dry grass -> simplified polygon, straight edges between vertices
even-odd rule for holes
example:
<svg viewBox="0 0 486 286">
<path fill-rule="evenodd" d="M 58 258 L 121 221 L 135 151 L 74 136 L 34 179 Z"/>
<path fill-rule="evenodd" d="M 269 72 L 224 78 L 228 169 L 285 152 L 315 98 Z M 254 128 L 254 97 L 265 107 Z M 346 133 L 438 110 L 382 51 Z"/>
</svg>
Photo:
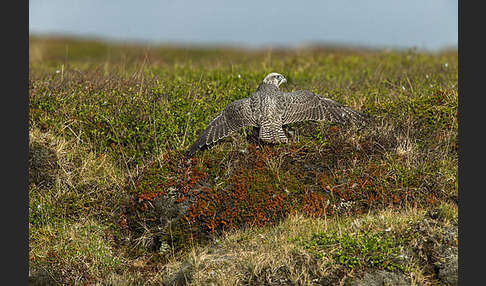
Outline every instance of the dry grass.
<svg viewBox="0 0 486 286">
<path fill-rule="evenodd" d="M 75 140 L 68 141 L 63 137 L 56 136 L 50 132 L 42 132 L 35 128 L 29 131 L 29 203 L 30 207 L 29 218 L 29 256 L 31 262 L 39 263 L 40 267 L 36 267 L 32 275 L 41 275 L 45 272 L 54 274 L 47 276 L 59 282 L 62 280 L 74 284 L 91 283 L 101 277 L 119 268 L 123 261 L 122 257 L 114 251 L 115 244 L 113 231 L 107 223 L 109 219 L 118 213 L 124 198 L 122 186 L 126 183 L 123 173 L 106 154 L 100 154 L 86 149 L 85 145 Z"/>
<path fill-rule="evenodd" d="M 360 216 L 339 218 L 339 217 L 310 218 L 297 214 L 292 215 L 281 223 L 275 226 L 227 233 L 215 241 L 210 245 L 195 247 L 187 254 L 185 262 L 178 261 L 167 264 L 155 281 L 173 281 L 173 276 L 184 277 L 180 271 L 184 273 L 189 285 L 320 285 L 328 283 L 334 285 L 341 283 L 348 278 L 359 275 L 359 270 L 347 269 L 335 264 L 332 258 L 325 256 L 321 258 L 317 258 L 309 252 L 305 242 L 311 241 L 316 234 L 323 233 L 336 233 L 340 235 L 357 233 L 356 240 L 360 239 L 358 234 L 360 230 L 370 230 L 376 233 L 385 231 L 391 234 L 400 234 L 405 233 L 421 222 L 427 211 L 411 208 L 398 212 L 391 210 L 386 210 L 365 214 Z M 410 270 L 409 275 L 413 285 L 432 285 L 435 280 L 431 280 L 415 258 L 409 257 L 406 263 Z M 443 227 L 449 225 L 457 216 L 457 206 L 451 205 L 443 205 L 442 212 L 444 221 L 439 225 L 431 225 L 426 231 L 431 234 L 440 232 Z M 413 237 L 407 242 L 411 249 L 419 243 L 420 237 Z M 408 249 L 403 249 L 402 254 L 408 253 Z"/>
<path fill-rule="evenodd" d="M 340 243 L 348 242 L 353 246 L 371 243 L 366 233 L 384 240 L 376 246 L 387 246 L 386 234 L 392 234 L 392 245 L 402 249 L 408 263 L 400 260 L 404 270 L 387 271 L 406 275 L 414 285 L 434 285 L 440 282 L 438 277 L 447 247 L 455 248 L 458 186 L 457 163 L 457 53 L 451 51 L 438 54 L 322 49 L 260 51 L 160 48 L 152 48 L 47 39 L 32 39 L 30 46 L 29 91 L 29 257 L 32 282 L 105 285 L 317 285 L 321 284 L 338 285 L 350 277 L 360 277 L 370 267 L 339 260 L 338 249 L 347 257 L 353 256 Z M 365 128 L 344 128 L 315 123 L 289 125 L 292 138 L 287 145 L 258 145 L 248 139 L 248 128 L 192 158 L 187 158 L 184 152 L 210 120 L 229 102 L 250 95 L 266 72 L 279 71 L 290 81 L 284 90 L 309 89 L 373 115 L 373 121 Z M 225 192 L 230 198 L 235 192 L 257 191 L 270 196 L 255 213 L 244 213 L 250 220 L 240 221 L 236 212 L 233 226 L 217 225 L 196 230 L 204 239 L 184 245 L 189 234 L 170 227 L 170 239 L 163 235 L 165 222 L 189 217 L 154 211 L 158 188 L 170 194 L 193 194 L 205 189 L 215 198 Z M 267 218 L 263 210 L 275 197 L 284 196 L 288 191 L 309 194 L 298 212 L 294 208 L 289 217 Z M 226 209 L 210 211 L 202 203 L 198 213 L 201 227 Z M 323 243 L 324 233 L 339 242 L 333 249 Z M 331 212 L 324 198 L 328 198 L 335 207 Z M 178 205 L 169 195 L 168 205 Z M 134 202 L 145 208 L 129 208 Z M 385 261 L 394 262 L 393 253 Z M 175 248 L 177 241 L 186 248 Z M 418 236 L 409 235 L 413 229 Z"/>
<path fill-rule="evenodd" d="M 68 140 L 63 137 L 57 136 L 50 132 L 42 132 L 36 128 L 32 128 L 29 133 L 29 177 L 32 194 L 43 192 L 43 198 L 49 197 L 51 201 L 45 203 L 50 206 L 71 197 L 73 202 L 77 202 L 81 205 L 73 205 L 63 214 L 67 217 L 81 211 L 89 217 L 104 215 L 108 215 L 106 204 L 117 204 L 123 199 L 123 187 L 126 183 L 126 176 L 109 155 L 101 154 L 87 148 L 84 143 L 74 139 Z M 83 203 L 91 207 L 83 210 Z M 38 208 L 42 208 L 43 203 L 40 203 Z M 39 188 L 38 192 L 32 191 Z M 98 208 L 92 208 L 98 204 Z M 116 212 L 116 208 L 111 211 Z"/>
</svg>

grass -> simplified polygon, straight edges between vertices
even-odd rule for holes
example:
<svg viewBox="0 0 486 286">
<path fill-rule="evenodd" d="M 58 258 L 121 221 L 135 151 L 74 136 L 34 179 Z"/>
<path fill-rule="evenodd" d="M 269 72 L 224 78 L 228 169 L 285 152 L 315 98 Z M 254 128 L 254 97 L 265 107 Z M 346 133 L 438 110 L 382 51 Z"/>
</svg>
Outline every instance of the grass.
<svg viewBox="0 0 486 286">
<path fill-rule="evenodd" d="M 456 50 L 432 54 L 415 51 L 383 51 L 324 48 L 248 50 L 209 48 L 147 47 L 53 38 L 29 38 L 29 259 L 32 275 L 53 282 L 75 284 L 146 285 L 166 283 L 232 285 L 286 284 L 291 285 L 333 284 L 360 277 L 367 271 L 385 270 L 406 277 L 415 285 L 440 283 L 445 248 L 457 245 L 457 234 L 452 230 L 457 220 L 458 79 Z M 231 101 L 250 96 L 265 75 L 273 71 L 281 72 L 289 81 L 282 90 L 308 89 L 372 115 L 372 120 L 363 128 L 312 122 L 291 124 L 286 128 L 292 139 L 285 145 L 262 145 L 251 140 L 248 127 L 191 158 L 184 152 L 215 115 Z"/>
<path fill-rule="evenodd" d="M 185 271 L 191 274 L 191 285 L 309 285 L 336 285 L 346 280 L 346 273 L 352 277 L 357 274 L 359 269 L 369 268 L 388 269 L 398 269 L 406 277 L 410 278 L 413 285 L 421 285 L 438 282 L 430 279 L 419 264 L 415 261 L 418 257 L 412 250 L 426 234 L 419 236 L 415 231 L 426 213 L 413 207 L 399 212 L 387 210 L 350 217 L 336 217 L 311 218 L 298 214 L 289 216 L 286 220 L 270 227 L 256 228 L 230 232 L 210 245 L 194 248 L 187 254 Z M 155 282 L 164 280 L 181 269 L 181 261 L 166 264 L 163 274 L 153 278 Z M 455 215 L 444 214 L 443 222 L 446 226 L 453 220 Z M 430 227 L 430 235 L 438 229 Z M 445 208 L 456 208 L 449 205 Z"/>
</svg>

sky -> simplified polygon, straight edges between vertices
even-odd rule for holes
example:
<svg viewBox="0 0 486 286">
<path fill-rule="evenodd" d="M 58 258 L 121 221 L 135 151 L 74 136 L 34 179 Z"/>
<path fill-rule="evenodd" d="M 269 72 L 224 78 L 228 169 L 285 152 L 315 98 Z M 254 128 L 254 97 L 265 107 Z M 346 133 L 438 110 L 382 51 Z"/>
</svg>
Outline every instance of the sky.
<svg viewBox="0 0 486 286">
<path fill-rule="evenodd" d="M 393 48 L 405 49 L 410 48 L 434 51 L 458 46 L 458 0 L 293 0 L 241 0 L 237 1 L 225 0 L 138 0 L 29 0 L 29 35 L 56 35 L 84 37 L 93 37 L 109 41 L 134 42 L 153 44 L 206 45 L 229 45 L 253 48 L 273 46 L 295 47 L 304 45 L 319 44 L 339 45 L 348 47 Z"/>
</svg>

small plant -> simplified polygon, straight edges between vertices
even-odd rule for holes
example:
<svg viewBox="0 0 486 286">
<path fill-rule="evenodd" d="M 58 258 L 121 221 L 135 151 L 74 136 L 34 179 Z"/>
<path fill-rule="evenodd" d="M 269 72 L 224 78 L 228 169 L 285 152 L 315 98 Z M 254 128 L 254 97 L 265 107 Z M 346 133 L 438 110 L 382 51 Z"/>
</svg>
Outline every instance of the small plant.
<svg viewBox="0 0 486 286">
<path fill-rule="evenodd" d="M 404 271 L 409 271 L 410 269 L 407 264 L 400 260 L 401 249 L 405 242 L 410 238 L 411 234 L 407 232 L 401 235 L 395 236 L 388 231 L 380 231 L 360 230 L 353 234 L 341 234 L 336 231 L 326 232 L 321 232 L 315 235 L 308 241 L 304 242 L 305 248 L 314 253 L 316 258 L 321 259 L 325 256 L 331 258 L 329 263 L 343 265 L 352 269 L 356 267 L 360 269 L 371 268 L 385 269 L 391 271 L 397 269 Z"/>
<path fill-rule="evenodd" d="M 437 53 L 316 48 L 289 50 L 256 50 L 161 47 L 144 48 L 136 45 L 110 44 L 63 39 L 32 38 L 29 42 L 29 148 L 29 260 L 33 270 L 45 268 L 49 275 L 59 272 L 59 284 L 93 283 L 102 284 L 154 284 L 152 278 L 170 259 L 180 263 L 194 246 L 209 247 L 208 241 L 224 241 L 227 234 L 269 229 L 264 238 L 248 239 L 267 246 L 277 225 L 293 214 L 305 215 L 310 223 L 319 219 L 350 218 L 376 210 L 400 211 L 406 209 L 429 210 L 445 204 L 452 207 L 430 214 L 444 222 L 455 220 L 458 183 L 457 51 L 445 51 Z M 250 141 L 244 129 L 210 149 L 188 158 L 185 151 L 218 112 L 232 101 L 250 96 L 263 76 L 273 70 L 287 75 L 286 91 L 308 89 L 373 116 L 363 128 L 313 122 L 289 124 L 286 129 L 290 139 L 287 144 L 271 145 Z M 305 232 L 306 250 L 294 249 L 283 239 L 277 241 L 298 264 L 273 265 L 273 254 L 265 254 L 269 264 L 260 269 L 247 267 L 235 281 L 251 272 L 259 282 L 273 283 L 282 277 L 292 285 L 338 283 L 345 273 L 322 279 L 321 264 L 336 263 L 325 269 L 377 268 L 407 270 L 407 264 L 400 259 L 400 245 L 409 241 L 411 235 L 379 231 L 373 227 L 345 232 L 317 233 L 311 240 Z M 235 260 L 225 257 L 220 268 Z M 291 228 L 298 228 L 302 221 L 297 221 Z M 209 275 L 212 269 L 200 269 Z"/>
</svg>

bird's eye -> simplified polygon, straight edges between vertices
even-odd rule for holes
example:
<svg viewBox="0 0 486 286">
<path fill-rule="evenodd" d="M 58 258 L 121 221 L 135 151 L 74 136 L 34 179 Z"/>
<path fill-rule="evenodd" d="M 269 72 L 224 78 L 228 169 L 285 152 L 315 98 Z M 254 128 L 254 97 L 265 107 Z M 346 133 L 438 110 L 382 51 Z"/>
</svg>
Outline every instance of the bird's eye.
<svg viewBox="0 0 486 286">
<path fill-rule="evenodd" d="M 277 75 L 276 78 L 277 79 L 279 80 L 281 77 L 280 75 Z"/>
</svg>

